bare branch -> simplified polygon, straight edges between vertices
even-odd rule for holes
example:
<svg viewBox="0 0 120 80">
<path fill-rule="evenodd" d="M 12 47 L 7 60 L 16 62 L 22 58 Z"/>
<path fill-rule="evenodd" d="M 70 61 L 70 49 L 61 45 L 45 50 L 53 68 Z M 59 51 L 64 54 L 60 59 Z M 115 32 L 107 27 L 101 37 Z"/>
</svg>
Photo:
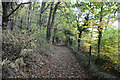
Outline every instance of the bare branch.
<svg viewBox="0 0 120 80">
<path fill-rule="evenodd" d="M 10 17 L 17 9 L 19 9 L 20 6 L 24 4 L 29 4 L 31 2 L 27 2 L 25 3 L 20 3 L 10 14 L 6 17 Z"/>
</svg>

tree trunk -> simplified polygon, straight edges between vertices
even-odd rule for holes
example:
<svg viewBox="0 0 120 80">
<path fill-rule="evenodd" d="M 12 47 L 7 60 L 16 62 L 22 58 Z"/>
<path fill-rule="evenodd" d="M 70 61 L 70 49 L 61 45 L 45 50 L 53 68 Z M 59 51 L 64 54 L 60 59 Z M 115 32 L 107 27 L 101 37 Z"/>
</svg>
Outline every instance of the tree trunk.
<svg viewBox="0 0 120 80">
<path fill-rule="evenodd" d="M 80 41 L 82 40 L 78 39 L 78 53 L 80 50 Z M 80 31 L 79 36 L 80 39 L 82 35 L 82 31 Z"/>
<path fill-rule="evenodd" d="M 0 36 L 2 36 L 2 7 L 1 0 L 0 1 Z M 3 58 L 2 53 L 2 38 L 0 38 L 0 58 L 1 56 L 0 60 L 1 62 Z M 2 76 L 3 78 L 2 74 L 2 70 L 0 70 L 0 79 L 2 80 Z M 2 66 L 1 67 L 2 69 Z"/>
<path fill-rule="evenodd" d="M 12 32 L 14 25 L 14 16 L 12 16 L 11 26 L 10 30 L 11 29 Z"/>
<path fill-rule="evenodd" d="M 31 30 L 30 28 L 31 24 L 31 19 L 30 21 L 31 17 L 30 19 L 31 13 L 31 2 L 29 5 L 28 16 L 28 30 L 32 31 Z"/>
<path fill-rule="evenodd" d="M 100 52 L 101 44 L 102 30 L 101 26 L 98 26 L 99 35 L 98 36 L 98 56 L 95 62 L 95 64 L 97 64 L 99 60 L 100 56 Z M 101 8 L 100 19 L 100 23 L 102 20 L 102 16 L 103 6 L 101 6 Z"/>
<path fill-rule="evenodd" d="M 38 22 L 39 23 L 39 26 L 41 28 L 42 25 L 42 15 L 49 6 L 49 4 L 46 6 L 46 2 L 42 2 L 42 5 L 41 5 L 41 10 L 40 10 L 39 21 Z M 46 7 L 45 7 L 46 6 Z"/>
<path fill-rule="evenodd" d="M 120 18 L 118 21 L 118 36 L 119 34 L 118 39 L 118 52 L 120 52 L 120 25 L 119 27 L 120 23 Z M 118 10 L 118 12 L 117 16 L 120 17 L 120 10 Z M 120 58 L 119 57 L 118 62 L 120 62 Z M 117 55 L 120 56 L 120 53 Z M 120 65 L 119 68 L 120 70 Z"/>
<path fill-rule="evenodd" d="M 0 29 L 1 27 L 0 31 L 2 28 L 2 7 L 1 0 L 0 1 Z"/>
<path fill-rule="evenodd" d="M 26 11 L 26 17 L 25 24 L 26 30 L 28 30 L 28 26 L 26 25 L 28 25 L 27 20 L 28 22 L 28 11 Z"/>
<path fill-rule="evenodd" d="M 55 42 L 55 38 L 56 36 L 55 37 L 57 29 L 58 22 L 55 26 L 53 33 L 53 37 L 52 42 L 53 44 Z"/>
<path fill-rule="evenodd" d="M 15 19 L 14 20 L 16 26 L 17 20 L 17 15 L 15 15 Z"/>
<path fill-rule="evenodd" d="M 13 19 L 11 19 L 11 23 L 10 30 L 12 31 L 14 27 L 15 23 L 14 19 L 14 15 L 10 17 Z M 10 5 L 11 3 L 11 9 L 14 10 L 15 8 L 15 2 L 11 2 Z"/>
<path fill-rule="evenodd" d="M 8 2 L 2 2 L 3 13 L 2 20 L 2 30 L 6 30 L 7 29 L 7 25 L 8 23 L 9 17 L 7 17 L 9 13 L 10 7 L 10 3 Z"/>
<path fill-rule="evenodd" d="M 0 29 L 1 27 L 0 32 L 3 32 L 1 31 L 2 27 L 2 7 L 1 0 L 0 1 Z M 1 51 L 1 50 L 0 49 L 0 51 Z"/>
<path fill-rule="evenodd" d="M 23 18 L 22 16 L 20 23 L 21 22 L 20 26 L 20 30 L 22 30 Z"/>
<path fill-rule="evenodd" d="M 53 16 L 52 13 L 53 2 L 52 2 L 50 10 L 49 18 L 47 28 L 47 33 L 46 38 L 48 42 L 52 42 L 52 35 L 51 37 L 52 33 L 52 30 L 54 23 L 56 13 L 58 6 L 60 3 L 59 1 L 55 6 L 53 14 Z M 51 16 L 52 15 L 52 20 L 50 24 Z"/>
<path fill-rule="evenodd" d="M 47 27 L 46 38 L 46 39 L 49 43 L 51 36 L 51 28 L 50 24 L 52 12 L 52 10 L 54 2 L 51 3 L 51 4 L 49 16 Z"/>
<path fill-rule="evenodd" d="M 53 35 L 54 33 L 53 37 L 52 42 L 53 44 L 55 42 L 55 38 L 56 30 L 58 29 L 54 28 Z"/>
<path fill-rule="evenodd" d="M 102 32 L 102 28 L 100 28 L 102 26 L 98 26 L 98 29 L 99 33 L 98 38 L 98 57 L 99 59 L 99 55 L 101 46 L 101 42 Z M 102 21 L 102 17 L 103 5 L 101 8 L 100 21 L 101 22 Z M 99 28 L 100 30 L 100 32 L 99 30 Z"/>
<path fill-rule="evenodd" d="M 42 2 L 42 4 L 39 17 L 39 27 L 41 27 L 41 21 L 43 20 L 41 20 L 44 7 L 45 7 L 46 2 Z"/>
</svg>

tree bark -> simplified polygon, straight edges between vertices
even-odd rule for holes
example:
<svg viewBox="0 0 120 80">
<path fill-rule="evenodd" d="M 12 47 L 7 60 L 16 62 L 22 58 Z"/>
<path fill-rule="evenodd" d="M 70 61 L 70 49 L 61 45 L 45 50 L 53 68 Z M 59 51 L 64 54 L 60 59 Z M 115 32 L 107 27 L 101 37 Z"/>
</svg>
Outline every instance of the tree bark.
<svg viewBox="0 0 120 80">
<path fill-rule="evenodd" d="M 51 3 L 51 4 L 49 16 L 47 27 L 46 38 L 46 39 L 49 43 L 51 36 L 51 28 L 50 24 L 52 12 L 52 10 L 54 2 Z"/>
<path fill-rule="evenodd" d="M 11 29 L 12 32 L 14 25 L 14 16 L 12 16 L 11 26 L 10 30 Z"/>
<path fill-rule="evenodd" d="M 80 41 L 82 40 L 78 39 L 78 53 L 80 50 Z M 80 31 L 79 36 L 80 39 L 82 35 L 82 31 Z"/>
<path fill-rule="evenodd" d="M 10 12 L 11 4 L 11 2 L 2 2 L 3 13 L 2 20 L 2 30 L 6 30 L 7 29 L 7 25 L 9 20 L 9 18 L 18 8 L 19 10 L 19 8 L 21 5 L 30 3 L 31 2 L 24 3 L 20 3 L 15 9 Z"/>
<path fill-rule="evenodd" d="M 57 11 L 58 5 L 60 4 L 60 2 L 57 3 L 57 4 L 55 5 L 54 12 L 53 12 L 53 15 L 52 15 L 53 2 L 52 1 L 51 8 L 50 8 L 49 20 L 48 20 L 48 25 L 47 25 L 47 35 L 46 35 L 46 39 L 48 42 L 52 42 L 52 36 L 51 35 L 52 35 L 52 29 L 54 24 L 55 16 L 56 15 L 56 11 Z M 52 17 L 52 21 L 51 21 L 51 17 Z M 50 21 L 52 22 L 50 23 Z M 52 16 L 51 15 L 52 15 Z"/>
<path fill-rule="evenodd" d="M 30 29 L 31 23 L 31 19 L 30 21 L 31 17 L 30 19 L 31 13 L 31 3 L 30 1 L 28 12 L 28 30 L 32 31 L 31 30 L 31 27 Z"/>
<path fill-rule="evenodd" d="M 22 16 L 20 23 L 21 22 L 20 26 L 20 30 L 22 30 L 23 18 Z"/>
<path fill-rule="evenodd" d="M 98 26 L 98 29 L 99 33 L 98 38 L 98 58 L 99 60 L 99 55 L 101 46 L 101 42 L 102 32 L 102 28 L 100 28 L 102 26 Z M 103 5 L 101 8 L 100 21 L 101 22 L 102 21 L 102 17 Z M 100 32 L 99 30 L 99 28 L 100 30 Z"/>
<path fill-rule="evenodd" d="M 2 20 L 2 30 L 6 30 L 7 29 L 7 25 L 8 23 L 9 17 L 7 17 L 9 14 L 10 7 L 10 3 L 8 2 L 2 2 L 3 13 Z"/>
<path fill-rule="evenodd" d="M 49 6 L 49 5 L 48 3 L 47 7 L 45 7 L 46 3 L 47 2 L 42 2 L 42 6 L 40 11 L 39 20 L 39 25 L 41 29 L 42 23 L 42 15 Z"/>
<path fill-rule="evenodd" d="M 57 26 L 58 24 L 55 25 L 55 27 L 54 27 L 54 31 L 53 31 L 53 39 L 52 39 L 52 43 L 54 43 L 55 42 L 56 35 L 55 35 L 57 30 Z M 56 42 L 57 42 L 57 41 Z"/>
<path fill-rule="evenodd" d="M 14 21 L 15 16 L 13 16 L 15 15 L 11 16 L 12 19 L 11 24 L 11 28 L 10 26 L 11 31 L 12 31 L 15 25 L 15 19 Z M 14 10 L 15 8 L 15 2 L 11 2 L 11 9 Z"/>
<path fill-rule="evenodd" d="M 25 25 L 27 31 L 28 29 L 28 21 L 27 23 L 28 19 L 28 10 L 26 10 L 26 14 Z"/>
<path fill-rule="evenodd" d="M 101 44 L 102 30 L 101 26 L 98 26 L 99 35 L 98 36 L 98 56 L 96 60 L 95 59 L 95 64 L 97 64 L 100 58 L 100 54 Z M 100 23 L 102 20 L 102 18 L 103 6 L 101 6 L 100 19 Z"/>
<path fill-rule="evenodd" d="M 41 20 L 44 7 L 45 7 L 46 2 L 42 2 L 42 4 L 39 17 L 39 27 L 41 27 L 41 21 L 43 20 Z"/>
</svg>

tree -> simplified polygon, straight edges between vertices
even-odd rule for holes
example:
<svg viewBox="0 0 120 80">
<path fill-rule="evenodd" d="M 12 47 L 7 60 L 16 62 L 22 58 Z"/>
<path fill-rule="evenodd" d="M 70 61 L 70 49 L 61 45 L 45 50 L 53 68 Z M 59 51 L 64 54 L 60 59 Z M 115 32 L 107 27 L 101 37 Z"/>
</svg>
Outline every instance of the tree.
<svg viewBox="0 0 120 80">
<path fill-rule="evenodd" d="M 90 3 L 84 3 L 84 2 L 81 2 L 81 3 L 76 3 L 75 5 L 73 5 L 73 7 L 77 7 L 79 11 L 78 11 L 79 12 L 78 15 L 76 16 L 77 18 L 76 18 L 76 21 L 77 21 L 77 27 L 78 27 L 79 34 L 78 34 L 78 53 L 80 51 L 80 42 L 82 41 L 80 40 L 82 36 L 82 32 L 88 29 L 85 26 L 88 26 L 89 24 L 88 24 L 88 21 L 89 21 L 90 17 L 89 15 L 90 15 L 90 11 L 91 9 L 90 9 L 92 5 L 91 1 Z M 80 21 L 79 21 L 79 18 L 81 18 L 82 15 L 84 15 L 85 17 L 84 17 L 84 22 L 83 25 L 79 26 L 79 23 Z M 87 10 L 89 11 L 86 13 Z M 80 12 L 82 12 L 80 13 Z M 81 15 L 80 14 L 81 14 Z"/>
<path fill-rule="evenodd" d="M 99 59 L 99 55 L 101 46 L 101 40 L 102 34 L 102 30 L 101 26 L 98 26 L 99 35 L 98 36 L 98 57 Z M 103 11 L 103 5 L 101 6 L 100 17 L 100 22 L 102 22 L 103 16 L 102 18 L 103 13 L 102 15 Z M 100 29 L 100 30 L 99 31 L 99 29 Z"/>
<path fill-rule="evenodd" d="M 11 21 L 10 30 L 12 31 L 15 24 L 14 17 L 14 15 L 11 16 Z M 14 10 L 15 8 L 15 2 L 11 2 L 10 5 L 11 3 L 11 9 Z"/>
<path fill-rule="evenodd" d="M 52 30 L 54 23 L 56 13 L 58 6 L 60 3 L 61 2 L 57 2 L 54 8 L 54 11 L 52 12 L 54 2 L 52 2 L 51 5 L 50 9 L 48 22 L 47 26 L 46 39 L 48 42 L 52 42 Z"/>
<path fill-rule="evenodd" d="M 5 30 L 7 29 L 7 25 L 10 17 L 16 10 L 20 8 L 20 6 L 24 4 L 28 4 L 30 2 L 24 3 L 22 3 L 18 4 L 18 5 L 15 9 L 10 12 L 11 3 L 9 2 L 2 2 L 3 13 L 2 20 L 2 29 Z"/>
<path fill-rule="evenodd" d="M 1 0 L 0 0 L 0 14 L 1 16 L 0 16 L 0 28 L 2 28 L 2 4 L 1 4 Z M 0 30 L 1 30 L 1 29 Z M 1 31 L 0 31 L 1 32 Z"/>
<path fill-rule="evenodd" d="M 49 4 L 46 6 L 47 3 L 46 2 L 42 2 L 41 9 L 40 9 L 40 14 L 39 14 L 39 25 L 41 27 L 42 24 L 42 15 L 49 6 Z M 46 7 L 45 7 L 46 6 Z"/>
<path fill-rule="evenodd" d="M 2 2 L 3 13 L 2 20 L 2 28 L 4 31 L 7 27 L 8 22 L 9 18 L 8 16 L 10 12 L 10 2 Z"/>
<path fill-rule="evenodd" d="M 31 31 L 30 27 L 31 23 L 31 13 L 32 3 L 30 2 L 28 9 L 28 14 L 27 18 L 28 16 L 28 21 L 27 30 L 30 30 Z"/>
<path fill-rule="evenodd" d="M 109 21 L 109 20 L 114 18 L 115 14 L 118 9 L 118 7 L 117 9 L 118 4 L 114 2 L 109 3 L 111 2 L 107 2 L 105 3 L 101 2 L 100 4 L 98 3 L 94 3 L 97 9 L 100 9 L 100 13 L 99 11 L 98 14 L 95 14 L 96 19 L 100 20 L 98 22 L 98 56 L 96 60 L 96 64 L 97 63 L 99 58 L 100 58 L 101 45 L 101 41 L 102 35 L 103 27 L 107 27 L 103 25 L 108 25 Z M 107 17 L 108 15 L 108 21 L 102 20 L 106 17 Z M 111 13 L 111 19 L 110 17 L 109 13 L 110 15 Z M 108 9 L 108 7 L 109 7 L 109 8 Z M 106 10 L 106 8 L 107 8 L 107 9 Z"/>
<path fill-rule="evenodd" d="M 85 24 L 79 27 L 78 20 L 77 21 L 77 26 L 79 31 L 78 42 L 78 53 L 80 50 L 80 41 L 82 34 L 83 30 L 84 32 L 86 28 L 83 27 L 85 26 L 89 26 L 87 25 L 89 24 L 85 23 L 89 20 L 89 14 L 87 14 L 85 18 L 85 20 L 86 22 L 84 23 Z"/>
</svg>

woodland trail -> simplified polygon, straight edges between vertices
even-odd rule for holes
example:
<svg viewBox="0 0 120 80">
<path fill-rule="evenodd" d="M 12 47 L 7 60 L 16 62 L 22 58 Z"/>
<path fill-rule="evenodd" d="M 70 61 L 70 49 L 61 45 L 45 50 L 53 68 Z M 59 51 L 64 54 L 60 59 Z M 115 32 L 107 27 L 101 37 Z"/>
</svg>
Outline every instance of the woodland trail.
<svg viewBox="0 0 120 80">
<path fill-rule="evenodd" d="M 36 74 L 40 77 L 51 78 L 90 78 L 90 77 L 80 65 L 77 61 L 75 57 L 74 56 L 66 46 L 55 46 L 55 50 L 53 54 L 50 55 L 52 56 L 47 58 L 47 63 L 40 68 L 40 70 L 36 71 L 40 74 Z"/>
</svg>

